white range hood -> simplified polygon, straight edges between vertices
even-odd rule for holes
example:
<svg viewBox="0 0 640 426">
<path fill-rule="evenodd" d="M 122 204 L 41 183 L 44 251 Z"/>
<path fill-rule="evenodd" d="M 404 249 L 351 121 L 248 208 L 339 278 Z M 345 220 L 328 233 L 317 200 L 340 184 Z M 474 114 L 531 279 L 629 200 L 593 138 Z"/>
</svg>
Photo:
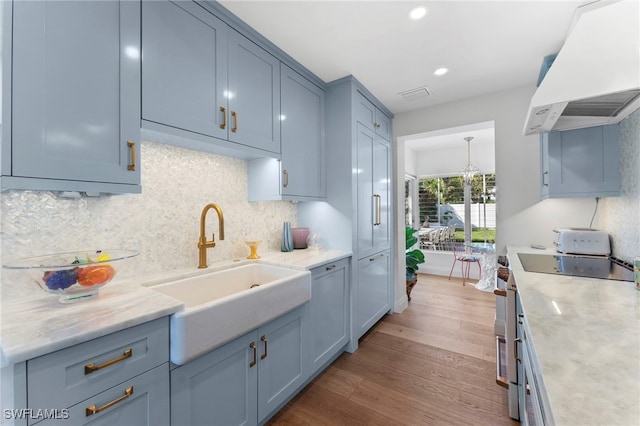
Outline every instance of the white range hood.
<svg viewBox="0 0 640 426">
<path fill-rule="evenodd" d="M 596 2 L 578 9 L 579 16 L 564 44 L 531 100 L 524 130 L 524 135 L 555 130 L 565 130 L 617 123 L 640 107 L 640 3 L 636 0 L 624 0 L 615 2 Z"/>
</svg>

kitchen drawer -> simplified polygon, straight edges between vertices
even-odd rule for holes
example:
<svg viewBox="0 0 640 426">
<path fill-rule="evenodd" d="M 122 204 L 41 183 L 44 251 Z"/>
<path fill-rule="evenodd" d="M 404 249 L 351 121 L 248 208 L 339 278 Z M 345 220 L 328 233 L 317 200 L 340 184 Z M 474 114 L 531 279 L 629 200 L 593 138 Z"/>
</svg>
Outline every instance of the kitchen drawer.
<svg viewBox="0 0 640 426">
<path fill-rule="evenodd" d="M 119 425 L 134 426 L 169 426 L 170 417 L 169 367 L 168 362 L 145 373 L 117 385 L 95 396 L 88 398 L 64 411 L 59 410 L 57 419 L 52 416 L 39 423 L 38 426 L 55 425 L 81 425 L 90 424 L 94 426 L 102 425 L 107 426 Z"/>
<path fill-rule="evenodd" d="M 91 395 L 95 395 L 161 364 L 169 361 L 169 317 L 159 319 L 83 343 L 27 361 L 27 401 L 30 409 L 60 409 L 70 407 Z M 97 370 L 91 371 L 88 367 L 93 364 Z"/>
</svg>

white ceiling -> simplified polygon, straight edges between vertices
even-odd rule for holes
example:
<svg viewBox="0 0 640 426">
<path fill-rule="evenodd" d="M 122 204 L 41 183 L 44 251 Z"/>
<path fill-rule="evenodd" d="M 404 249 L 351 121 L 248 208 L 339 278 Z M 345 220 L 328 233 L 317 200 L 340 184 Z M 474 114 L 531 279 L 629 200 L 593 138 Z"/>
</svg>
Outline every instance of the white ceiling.
<svg viewBox="0 0 640 426">
<path fill-rule="evenodd" d="M 406 111 L 536 83 L 542 58 L 559 50 L 570 26 L 574 10 L 589 0 L 545 0 L 527 1 L 513 0 L 491 1 L 481 0 L 413 1 L 365 0 L 347 1 L 325 0 L 254 1 L 250 0 L 221 0 L 220 3 L 326 82 L 352 74 L 394 113 Z M 427 98 L 411 101 L 400 99 L 398 93 L 426 85 L 432 94 Z M 419 4 L 429 7 L 426 17 L 419 21 L 410 21 L 408 12 Z M 432 71 L 441 67 L 449 68 L 449 73 L 441 77 L 434 76 Z"/>
</svg>

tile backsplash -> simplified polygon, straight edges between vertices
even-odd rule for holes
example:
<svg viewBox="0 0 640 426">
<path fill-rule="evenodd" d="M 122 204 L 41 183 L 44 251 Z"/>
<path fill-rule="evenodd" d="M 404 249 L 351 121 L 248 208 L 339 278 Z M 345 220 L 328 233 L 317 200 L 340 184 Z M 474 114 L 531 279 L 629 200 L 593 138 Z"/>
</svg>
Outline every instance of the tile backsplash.
<svg viewBox="0 0 640 426">
<path fill-rule="evenodd" d="M 640 256 L 640 109 L 632 114 L 620 123 L 620 162 L 621 184 L 620 197 L 601 198 L 599 218 L 597 222 L 597 227 L 607 231 L 611 235 L 613 255 L 631 262 L 636 256 Z"/>
<path fill-rule="evenodd" d="M 219 241 L 217 216 L 212 209 L 207 216 L 207 236 L 216 235 L 216 247 L 208 249 L 208 263 L 247 256 L 250 252 L 244 241 L 248 239 L 262 240 L 260 251 L 279 250 L 282 225 L 284 221 L 296 222 L 296 205 L 289 202 L 247 202 L 247 161 L 151 142 L 142 142 L 142 194 L 105 196 L 90 198 L 64 199 L 51 192 L 21 191 L 6 191 L 1 194 L 2 244 L 0 253 L 4 262 L 13 258 L 60 252 L 104 248 L 132 248 L 140 251 L 140 256 L 128 262 L 123 272 L 133 275 L 167 271 L 174 269 L 197 267 L 199 227 L 200 215 L 205 205 L 213 201 L 222 207 L 225 223 L 225 241 Z"/>
</svg>

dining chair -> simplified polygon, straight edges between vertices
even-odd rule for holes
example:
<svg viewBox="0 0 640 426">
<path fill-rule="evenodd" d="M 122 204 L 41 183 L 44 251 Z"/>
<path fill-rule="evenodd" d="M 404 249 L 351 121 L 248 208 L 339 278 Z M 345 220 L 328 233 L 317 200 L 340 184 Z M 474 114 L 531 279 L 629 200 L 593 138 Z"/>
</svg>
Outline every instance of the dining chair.
<svg viewBox="0 0 640 426">
<path fill-rule="evenodd" d="M 454 257 L 454 262 L 453 262 L 449 277 L 448 279 L 450 280 L 455 266 L 458 261 L 461 265 L 462 279 L 463 286 L 466 285 L 466 281 L 469 280 L 470 274 L 470 268 L 472 263 L 477 263 L 479 270 L 479 278 L 483 277 L 482 276 L 482 270 L 480 261 L 480 257 L 472 254 L 465 253 L 461 253 L 457 252 L 456 247 L 455 242 L 452 246 L 452 249 Z"/>
</svg>

